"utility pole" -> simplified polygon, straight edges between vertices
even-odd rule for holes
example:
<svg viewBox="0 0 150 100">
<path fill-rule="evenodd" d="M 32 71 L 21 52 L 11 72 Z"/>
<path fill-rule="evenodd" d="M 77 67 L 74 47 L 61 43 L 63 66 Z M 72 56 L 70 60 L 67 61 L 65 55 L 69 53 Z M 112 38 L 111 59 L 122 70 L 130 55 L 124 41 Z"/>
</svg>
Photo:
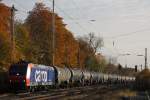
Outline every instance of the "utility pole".
<svg viewBox="0 0 150 100">
<path fill-rule="evenodd" d="M 15 47 L 14 34 L 15 30 L 14 29 L 14 21 L 15 11 L 17 11 L 14 6 L 14 4 L 11 8 L 11 14 L 10 27 L 10 31 L 11 35 L 10 33 L 11 39 L 11 51 L 12 49 L 11 54 L 11 62 L 14 63 L 15 51 Z"/>
<path fill-rule="evenodd" d="M 115 46 L 115 42 L 113 40 L 113 48 Z"/>
<path fill-rule="evenodd" d="M 147 48 L 145 48 L 145 69 L 147 69 Z"/>
<path fill-rule="evenodd" d="M 142 70 L 142 63 L 141 65 L 141 72 Z"/>
<path fill-rule="evenodd" d="M 52 11 L 53 15 L 52 13 L 52 64 L 54 67 L 55 63 L 55 1 L 53 0 L 53 5 L 52 9 L 53 7 Z"/>
</svg>

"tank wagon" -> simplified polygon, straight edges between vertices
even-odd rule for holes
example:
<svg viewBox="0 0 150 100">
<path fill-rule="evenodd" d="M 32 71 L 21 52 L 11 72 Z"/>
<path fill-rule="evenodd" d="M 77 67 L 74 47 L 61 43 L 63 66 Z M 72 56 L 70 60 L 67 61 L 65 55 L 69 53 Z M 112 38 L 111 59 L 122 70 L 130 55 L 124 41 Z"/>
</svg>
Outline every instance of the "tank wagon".
<svg viewBox="0 0 150 100">
<path fill-rule="evenodd" d="M 82 71 L 78 69 L 74 68 L 75 69 L 71 69 L 72 76 L 71 79 L 71 86 L 77 86 L 84 85 L 84 75 Z"/>
<path fill-rule="evenodd" d="M 91 84 L 92 74 L 91 75 L 90 71 L 84 70 L 83 73 L 84 80 L 83 83 L 85 85 L 90 85 Z"/>
<path fill-rule="evenodd" d="M 92 75 L 91 80 L 91 84 L 98 84 L 100 82 L 99 78 L 100 80 L 99 73 L 95 72 L 91 72 L 91 77 Z"/>
<path fill-rule="evenodd" d="M 61 87 L 65 87 L 68 86 L 69 82 L 70 84 L 71 78 L 71 74 L 70 69 L 69 69 L 66 67 L 62 68 L 55 66 L 54 65 L 55 71 L 55 76 L 56 84 L 54 84 Z"/>
<path fill-rule="evenodd" d="M 48 66 L 37 64 L 30 63 L 26 62 L 18 62 L 20 63 L 13 64 L 10 66 L 9 73 L 9 80 L 10 88 L 13 90 L 20 90 L 24 89 L 29 91 L 33 91 L 38 90 L 48 89 L 52 87 L 60 87 L 77 86 L 81 86 L 97 84 L 101 83 L 106 84 L 104 83 L 115 82 L 121 83 L 120 82 L 134 81 L 135 79 L 136 78 L 132 77 L 125 78 L 125 76 L 120 76 L 108 74 L 104 74 L 99 72 L 91 72 L 87 70 L 81 70 L 76 68 L 74 69 L 73 67 L 73 69 L 66 67 L 61 68 L 57 66 Z"/>
</svg>

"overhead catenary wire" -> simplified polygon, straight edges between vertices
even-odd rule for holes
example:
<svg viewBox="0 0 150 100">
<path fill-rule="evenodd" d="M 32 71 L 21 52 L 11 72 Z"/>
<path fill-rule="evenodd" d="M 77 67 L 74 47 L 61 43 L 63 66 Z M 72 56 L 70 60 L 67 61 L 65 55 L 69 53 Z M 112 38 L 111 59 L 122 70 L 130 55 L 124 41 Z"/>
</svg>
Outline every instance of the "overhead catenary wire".
<svg viewBox="0 0 150 100">
<path fill-rule="evenodd" d="M 78 11 L 81 17 L 81 13 L 80 8 L 77 7 L 79 6 L 77 6 L 75 1 L 73 0 L 72 0 L 73 4 L 73 6 L 75 6 L 77 10 L 78 8 Z M 104 46 L 104 48 L 108 49 L 110 52 L 114 53 L 113 50 Z M 89 19 L 91 20 L 87 20 L 88 22 L 89 23 L 93 25 L 94 24 L 89 21 L 92 20 L 94 19 Z M 116 53 L 119 54 L 118 51 L 118 49 Z M 82 12 L 82 14 L 83 14 L 83 13 Z M 114 49 L 115 49 L 115 48 L 114 47 Z"/>
<path fill-rule="evenodd" d="M 72 4 L 72 6 L 74 6 L 77 10 L 79 14 L 79 16 L 85 16 L 83 17 L 87 16 L 79 9 L 82 9 L 78 6 L 76 1 L 75 0 L 71 0 Z M 90 27 L 87 27 L 91 29 L 91 32 L 95 31 L 96 29 L 94 26 L 93 21 L 94 23 L 95 19 L 88 19 L 84 21 L 87 21 L 85 22 L 90 24 Z M 73 21 L 76 20 L 80 20 L 80 19 L 73 19 Z M 81 19 L 81 21 L 83 21 L 83 19 Z M 91 28 L 92 27 L 94 28 Z"/>
<path fill-rule="evenodd" d="M 63 10 L 56 5 L 57 8 L 67 16 L 68 16 L 69 19 L 73 20 L 76 24 L 77 26 L 78 24 L 79 28 L 88 33 L 90 32 L 78 22 L 76 21 L 75 20 L 75 19 L 69 15 Z M 136 34 L 135 33 L 143 31 L 144 30 L 139 30 L 141 31 L 138 31 L 127 33 L 114 36 L 110 37 L 105 37 L 106 39 L 117 38 L 124 37 L 132 34 Z M 28 15 L 27 9 L 19 3 L 14 0 L 13 0 L 15 3 L 16 4 L 21 8 L 24 10 L 18 10 L 23 13 L 27 13 Z M 75 7 L 78 8 L 78 6 L 77 6 L 75 1 L 74 0 L 71 2 L 73 2 Z M 93 23 L 88 22 L 91 24 Z M 79 10 L 79 12 L 80 12 L 80 11 Z"/>
<path fill-rule="evenodd" d="M 89 33 L 89 31 L 79 23 L 80 22 L 75 21 L 75 19 L 64 11 L 64 10 L 60 8 L 55 4 L 55 7 L 61 12 L 69 18 L 69 19 L 74 20 L 75 24 L 79 26 L 80 29 L 87 33 Z"/>
<path fill-rule="evenodd" d="M 16 5 L 22 9 L 21 11 L 25 12 L 29 10 L 25 9 L 27 8 L 25 7 L 21 4 L 17 2 L 14 0 L 13 1 Z"/>
<path fill-rule="evenodd" d="M 149 27 L 148 29 L 144 29 L 131 32 L 123 34 L 116 35 L 111 37 L 103 37 L 106 39 L 115 39 L 123 37 L 125 37 L 135 34 L 145 31 L 150 30 Z M 79 28 L 88 33 L 89 31 L 78 22 L 76 21 L 75 20 L 72 16 L 69 15 L 63 10 L 57 6 L 56 6 L 58 9 L 66 15 L 67 15 L 67 17 L 75 22 L 77 26 L 78 24 Z M 21 7 L 19 3 L 18 5 L 18 1 L 17 3 L 15 0 L 13 0 L 15 3 L 16 4 L 21 8 L 25 10 L 17 10 L 25 14 L 28 14 L 27 9 L 25 9 L 21 4 Z M 76 8 L 78 8 L 75 2 L 73 0 L 74 5 L 75 3 Z M 17 11 L 17 13 L 18 13 L 18 12 Z"/>
<path fill-rule="evenodd" d="M 14 0 L 12 1 L 20 8 L 21 8 L 21 9 L 17 9 L 17 11 L 16 14 L 21 14 L 19 12 L 24 13 L 24 14 L 28 14 L 29 13 L 28 10 L 22 5 Z M 22 9 L 22 10 L 21 10 Z"/>
<path fill-rule="evenodd" d="M 70 0 L 72 1 L 72 5 L 75 6 L 76 9 L 79 9 L 77 11 L 79 12 L 79 16 L 81 16 L 81 13 L 84 17 L 86 15 L 84 13 L 80 11 L 80 9 L 77 4 L 74 0 Z M 94 26 L 93 27 L 93 23 L 90 22 L 94 20 L 92 19 L 89 20 L 86 20 L 86 22 L 87 22 L 95 29 L 91 29 L 92 31 L 96 30 Z M 90 28 L 91 28 L 91 27 L 90 26 Z"/>
<path fill-rule="evenodd" d="M 24 14 L 28 14 L 28 10 L 23 6 L 19 3 L 14 0 L 13 1 L 18 7 L 22 9 L 22 10 L 19 9 L 18 11 L 24 13 Z M 70 16 L 63 10 L 57 6 L 55 5 L 57 8 L 58 9 L 66 15 L 69 19 L 74 20 L 74 18 Z M 87 29 L 84 28 L 79 22 L 75 21 L 76 25 L 80 26 L 79 27 L 79 28 L 88 33 Z M 17 13 L 18 13 L 19 12 L 17 12 Z"/>
<path fill-rule="evenodd" d="M 69 19 L 74 20 L 74 18 L 69 15 L 63 10 L 56 6 L 57 8 L 67 16 L 68 16 Z M 74 21 L 79 27 L 80 25 L 79 29 L 80 28 L 84 31 L 88 33 L 87 29 L 85 29 L 82 25 L 81 26 L 79 22 L 75 21 Z"/>
<path fill-rule="evenodd" d="M 143 29 L 131 32 L 126 33 L 113 36 L 109 37 L 105 37 L 105 39 L 114 39 L 118 38 L 125 37 L 139 33 L 138 34 L 141 32 L 149 31 L 150 29 L 150 28 L 145 28 L 147 29 Z"/>
<path fill-rule="evenodd" d="M 90 9 L 94 7 L 96 7 L 100 9 L 110 8 L 111 10 L 114 6 L 115 9 L 125 8 L 121 6 L 109 5 L 111 6 L 106 6 L 106 4 L 102 5 L 104 4 L 95 3 L 97 4 L 91 3 L 84 6 L 81 6 L 80 9 Z M 133 10 L 136 10 L 136 8 L 128 4 L 124 7 L 127 7 L 124 9 L 129 10 L 131 10 L 131 8 L 130 8 L 131 6 Z M 69 7 L 68 9 L 64 9 L 67 10 L 71 10 Z M 73 8 L 76 9 L 76 8 L 77 7 Z M 75 2 L 74 0 L 73 2 Z M 73 0 L 71 0 L 71 1 L 72 1 Z M 75 3 L 75 5 L 76 5 L 76 4 Z"/>
<path fill-rule="evenodd" d="M 78 8 L 79 8 L 79 9 L 75 10 L 78 11 L 79 10 L 80 12 L 80 9 L 84 9 L 89 9 L 94 7 L 98 7 L 99 10 L 103 9 L 102 10 L 104 9 L 102 8 L 108 8 L 112 9 L 113 8 L 117 9 L 124 8 L 126 10 L 131 10 L 135 11 L 137 9 L 134 7 L 130 5 L 132 4 L 128 4 L 122 7 L 123 6 L 112 6 L 114 5 L 110 6 L 106 6 L 105 4 L 105 6 L 102 4 L 96 4 L 92 5 L 93 3 L 90 4 L 85 7 L 84 6 L 80 6 L 80 8 L 78 7 L 78 6 L 75 1 L 76 0 L 70 0 L 73 2 L 73 6 L 76 6 L 74 7 L 75 9 Z M 133 13 L 131 14 L 125 15 L 121 15 L 121 17 L 125 17 L 132 16 L 136 17 L 141 16 L 141 14 Z M 72 10 L 73 8 L 71 10 L 70 8 L 66 9 L 65 7 L 65 11 Z M 78 20 L 86 20 L 84 18 L 82 19 L 75 19 Z M 84 11 L 84 12 L 81 13 L 83 14 L 85 12 L 87 11 L 85 10 Z M 112 17 L 111 15 L 110 17 Z"/>
</svg>

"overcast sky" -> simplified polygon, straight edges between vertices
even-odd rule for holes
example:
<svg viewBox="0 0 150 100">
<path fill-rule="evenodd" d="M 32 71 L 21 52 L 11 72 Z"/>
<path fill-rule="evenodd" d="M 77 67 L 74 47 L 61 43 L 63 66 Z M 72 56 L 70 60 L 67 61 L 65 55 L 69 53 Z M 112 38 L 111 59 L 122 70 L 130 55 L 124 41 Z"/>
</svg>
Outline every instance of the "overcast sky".
<svg viewBox="0 0 150 100">
<path fill-rule="evenodd" d="M 149 56 L 148 62 L 150 65 L 150 0 L 55 0 L 56 4 L 56 11 L 58 14 L 64 18 L 64 22 L 67 24 L 67 28 L 73 32 L 75 36 L 83 35 L 88 33 L 93 32 L 98 36 L 103 37 L 104 39 L 105 46 L 102 51 L 105 55 L 113 57 L 118 57 L 118 62 L 119 62 L 124 65 L 126 63 L 130 66 L 134 66 L 135 64 L 139 65 L 140 64 L 144 64 L 144 57 L 137 57 L 136 55 L 140 54 L 144 54 L 144 48 L 148 48 L 148 58 Z M 28 11 L 32 10 L 33 6 L 34 6 L 35 2 L 38 2 L 38 0 L 3 0 L 6 4 L 10 6 L 11 6 L 13 3 L 18 10 L 16 13 L 16 17 L 22 20 L 26 18 L 27 14 Z M 40 0 L 43 2 L 49 7 L 51 8 L 52 6 L 52 0 Z M 125 53 L 129 53 L 132 55 L 128 56 L 117 56 L 120 54 L 127 54 Z M 91 21 L 91 20 L 95 20 L 96 21 Z M 114 47 L 113 44 L 113 40 L 114 42 Z"/>
</svg>

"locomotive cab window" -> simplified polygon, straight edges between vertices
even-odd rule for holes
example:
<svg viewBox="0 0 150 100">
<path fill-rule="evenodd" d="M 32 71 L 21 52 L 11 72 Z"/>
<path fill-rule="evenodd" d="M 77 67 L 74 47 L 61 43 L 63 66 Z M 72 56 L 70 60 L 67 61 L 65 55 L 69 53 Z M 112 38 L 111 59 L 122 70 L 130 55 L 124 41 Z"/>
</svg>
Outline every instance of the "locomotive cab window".
<svg viewBox="0 0 150 100">
<path fill-rule="evenodd" d="M 19 76 L 26 75 L 27 69 L 27 64 L 15 64 L 11 66 L 9 71 L 9 75 L 15 75 Z"/>
</svg>

